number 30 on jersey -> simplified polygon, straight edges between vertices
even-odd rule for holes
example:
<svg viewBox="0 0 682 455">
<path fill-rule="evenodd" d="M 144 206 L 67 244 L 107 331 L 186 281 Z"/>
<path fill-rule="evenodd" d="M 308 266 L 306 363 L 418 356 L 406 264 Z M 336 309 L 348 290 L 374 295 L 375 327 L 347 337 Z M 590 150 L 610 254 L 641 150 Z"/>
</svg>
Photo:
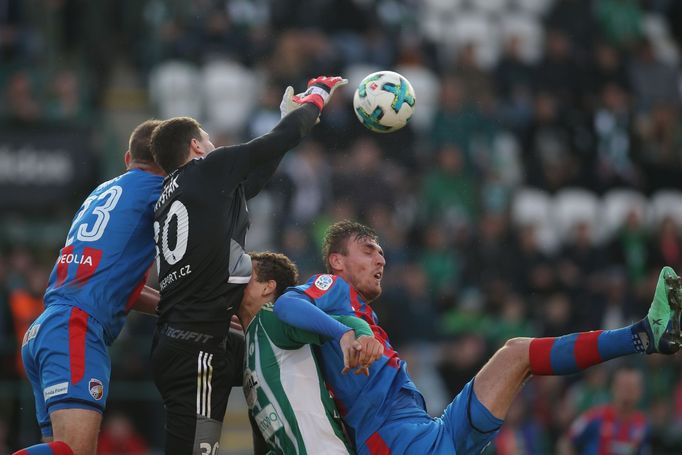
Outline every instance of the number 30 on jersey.
<svg viewBox="0 0 682 455">
<path fill-rule="evenodd" d="M 156 245 L 156 259 L 157 271 L 160 271 L 160 260 L 161 252 L 165 261 L 170 265 L 176 264 L 184 257 L 187 247 L 189 231 L 189 219 L 188 212 L 184 204 L 180 201 L 176 199 L 171 205 L 162 225 L 157 221 L 154 222 L 154 238 Z M 169 228 L 174 217 L 176 218 L 176 241 L 172 250 L 169 245 Z M 161 240 L 159 243 L 159 234 L 161 234 Z"/>
</svg>

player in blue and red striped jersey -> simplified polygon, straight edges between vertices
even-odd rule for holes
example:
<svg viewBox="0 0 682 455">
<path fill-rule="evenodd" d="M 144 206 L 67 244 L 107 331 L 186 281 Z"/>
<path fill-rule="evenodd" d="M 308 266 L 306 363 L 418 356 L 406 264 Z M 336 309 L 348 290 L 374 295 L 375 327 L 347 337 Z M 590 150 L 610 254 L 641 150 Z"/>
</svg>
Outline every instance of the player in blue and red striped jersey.
<svg viewBox="0 0 682 455">
<path fill-rule="evenodd" d="M 562 454 L 566 455 L 576 453 L 587 455 L 631 454 L 633 455 L 650 453 L 650 426 L 646 415 L 636 408 L 643 393 L 643 375 L 640 371 L 631 367 L 620 367 L 614 372 L 611 389 L 612 393 L 611 403 L 590 409 L 578 417 L 569 430 L 567 440 L 563 441 Z"/>
<path fill-rule="evenodd" d="M 154 206 L 159 197 L 165 173 L 153 162 L 149 144 L 152 132 L 161 121 L 148 120 L 133 130 L 125 157 L 127 172 L 98 186 L 85 200 L 76 214 L 52 272 L 44 298 L 45 309 L 24 335 L 22 359 L 35 396 L 37 418 L 45 443 L 21 450 L 14 455 L 57 454 L 94 454 L 103 411 L 109 390 L 110 360 L 107 349 L 122 329 L 126 315 L 131 308 L 153 313 L 158 300 L 158 292 L 145 286 L 146 276 L 155 256 L 153 221 Z"/>
<path fill-rule="evenodd" d="M 638 353 L 674 353 L 680 348 L 680 305 L 682 301 L 682 287 L 679 278 L 671 268 L 665 267 L 661 272 L 655 294 L 647 317 L 631 326 L 616 330 L 579 333 L 556 338 L 517 338 L 509 340 L 489 361 L 452 401 L 440 418 L 434 419 L 427 414 L 424 400 L 407 373 L 406 365 L 391 346 L 386 333 L 379 325 L 370 303 L 380 295 L 385 260 L 375 232 L 366 226 L 348 220 L 331 225 L 325 236 L 323 255 L 329 274 L 313 276 L 306 284 L 291 289 L 278 299 L 274 308 L 276 315 L 288 324 L 327 336 L 333 332 L 333 319 L 326 314 L 358 316 L 368 322 L 375 335 L 384 345 L 384 356 L 370 366 L 370 376 L 341 376 L 343 356 L 331 342 L 321 346 L 320 357 L 323 373 L 356 446 L 358 454 L 477 454 L 495 437 L 514 399 L 526 380 L 532 375 L 567 375 L 613 358 Z"/>
</svg>

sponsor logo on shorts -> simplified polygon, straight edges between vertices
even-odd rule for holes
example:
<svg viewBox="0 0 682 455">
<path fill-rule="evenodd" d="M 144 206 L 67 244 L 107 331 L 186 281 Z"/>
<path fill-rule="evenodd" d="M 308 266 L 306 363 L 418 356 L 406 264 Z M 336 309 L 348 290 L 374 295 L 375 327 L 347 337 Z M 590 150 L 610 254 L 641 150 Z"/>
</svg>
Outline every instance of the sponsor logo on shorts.
<svg viewBox="0 0 682 455">
<path fill-rule="evenodd" d="M 325 291 L 329 289 L 333 283 L 333 279 L 332 275 L 324 274 L 325 275 L 320 275 L 316 280 L 314 284 L 318 289 Z"/>
<path fill-rule="evenodd" d="M 40 324 L 33 324 L 24 335 L 22 346 L 26 345 L 29 341 L 33 339 L 37 336 L 40 326 Z"/>
<path fill-rule="evenodd" d="M 270 439 L 274 435 L 276 431 L 283 427 L 283 424 L 279 416 L 272 405 L 268 404 L 265 408 L 255 416 L 255 420 L 265 439 Z"/>
<path fill-rule="evenodd" d="M 89 382 L 89 391 L 91 396 L 96 400 L 100 400 L 103 396 L 103 385 L 101 381 L 92 377 Z"/>
<path fill-rule="evenodd" d="M 170 338 L 178 340 L 187 341 L 198 343 L 206 343 L 212 340 L 215 336 L 187 330 L 177 329 L 170 326 L 166 326 L 162 329 L 161 333 Z"/>
<path fill-rule="evenodd" d="M 67 393 L 69 384 L 67 381 L 62 383 L 56 384 L 48 387 L 43 390 L 44 400 L 46 401 L 51 398 L 57 396 L 62 395 Z"/>
</svg>

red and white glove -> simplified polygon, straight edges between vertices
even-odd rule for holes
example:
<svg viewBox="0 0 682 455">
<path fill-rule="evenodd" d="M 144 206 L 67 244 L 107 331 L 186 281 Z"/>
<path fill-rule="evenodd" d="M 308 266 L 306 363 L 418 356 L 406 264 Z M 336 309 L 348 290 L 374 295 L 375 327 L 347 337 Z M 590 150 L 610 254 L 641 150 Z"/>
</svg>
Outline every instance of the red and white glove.
<svg viewBox="0 0 682 455">
<path fill-rule="evenodd" d="M 337 76 L 332 77 L 320 76 L 309 80 L 307 88 L 305 92 L 294 95 L 291 85 L 286 89 L 280 105 L 281 117 L 283 117 L 307 103 L 316 105 L 321 112 L 337 88 L 348 83 L 348 80 Z"/>
<path fill-rule="evenodd" d="M 326 77 L 328 76 L 321 76 L 308 80 L 307 89 L 304 93 L 298 94 L 293 97 L 293 101 L 300 104 L 310 103 L 315 105 L 322 111 L 324 107 L 329 101 L 334 91 L 339 87 L 348 83 L 348 80 L 338 76 Z"/>
</svg>

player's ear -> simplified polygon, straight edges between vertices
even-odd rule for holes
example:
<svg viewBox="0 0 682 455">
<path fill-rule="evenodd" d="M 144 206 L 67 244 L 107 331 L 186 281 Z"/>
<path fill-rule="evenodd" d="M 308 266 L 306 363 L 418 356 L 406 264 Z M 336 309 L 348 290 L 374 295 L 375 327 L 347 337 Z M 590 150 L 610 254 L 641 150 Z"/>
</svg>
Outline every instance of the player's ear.
<svg viewBox="0 0 682 455">
<path fill-rule="evenodd" d="M 124 162 L 127 169 L 129 167 L 131 162 L 132 162 L 132 156 L 130 150 L 127 150 L 124 155 Z"/>
<path fill-rule="evenodd" d="M 328 262 L 333 272 L 343 270 L 343 255 L 339 253 L 331 253 L 328 258 Z"/>
<path fill-rule="evenodd" d="M 200 157 L 205 155 L 205 151 L 204 151 L 200 141 L 195 138 L 192 138 L 190 144 L 190 152 L 194 154 L 195 156 L 199 156 Z"/>
<path fill-rule="evenodd" d="M 269 280 L 265 282 L 265 287 L 263 288 L 262 295 L 264 296 L 268 296 L 274 294 L 276 290 L 277 286 L 277 284 L 275 280 Z"/>
</svg>

